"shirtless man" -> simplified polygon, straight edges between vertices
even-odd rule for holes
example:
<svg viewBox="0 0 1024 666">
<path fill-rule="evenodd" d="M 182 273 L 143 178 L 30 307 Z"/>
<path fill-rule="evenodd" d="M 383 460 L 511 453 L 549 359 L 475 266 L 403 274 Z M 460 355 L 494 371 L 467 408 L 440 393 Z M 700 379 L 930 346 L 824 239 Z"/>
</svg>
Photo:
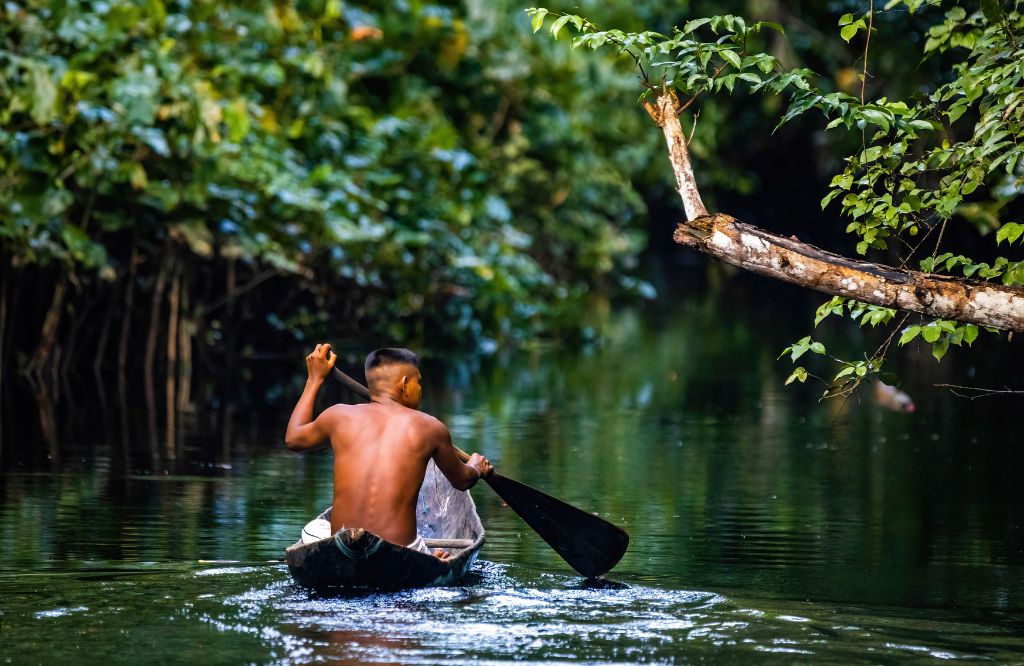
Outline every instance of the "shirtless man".
<svg viewBox="0 0 1024 666">
<path fill-rule="evenodd" d="M 308 376 L 305 388 L 289 419 L 285 439 L 288 449 L 301 452 L 322 448 L 329 442 L 334 454 L 334 492 L 330 528 L 332 533 L 344 527 L 361 527 L 393 543 L 428 552 L 416 531 L 415 505 L 428 462 L 431 458 L 455 488 L 465 491 L 493 470 L 486 458 L 475 453 L 464 465 L 456 454 L 447 428 L 437 419 L 417 410 L 421 399 L 421 376 L 416 355 L 407 349 L 387 348 L 375 350 L 366 359 L 364 368 L 372 403 L 356 405 L 336 404 L 312 419 L 315 397 L 324 380 L 334 367 L 338 355 L 330 353 L 330 344 L 319 344 L 306 359 Z"/>
</svg>

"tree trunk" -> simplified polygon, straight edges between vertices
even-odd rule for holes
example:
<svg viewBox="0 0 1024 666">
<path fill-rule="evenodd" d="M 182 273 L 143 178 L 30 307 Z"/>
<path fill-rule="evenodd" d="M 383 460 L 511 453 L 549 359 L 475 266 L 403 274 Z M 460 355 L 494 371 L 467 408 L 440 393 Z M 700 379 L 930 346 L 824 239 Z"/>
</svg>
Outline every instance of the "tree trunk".
<svg viewBox="0 0 1024 666">
<path fill-rule="evenodd" d="M 56 338 L 63 311 L 64 299 L 68 282 L 62 273 L 55 286 L 51 301 L 39 335 L 39 342 L 32 359 L 26 369 L 26 374 L 32 375 L 38 373 L 40 384 L 42 381 L 42 372 L 49 361 L 56 344 Z"/>
<path fill-rule="evenodd" d="M 177 435 L 176 422 L 176 401 L 177 393 L 175 385 L 178 370 L 177 361 L 179 314 L 179 304 L 181 281 L 180 271 L 175 268 L 169 298 L 169 306 L 166 353 L 165 388 L 166 435 L 165 444 L 166 451 L 169 459 L 176 459 L 176 439 Z"/>
<path fill-rule="evenodd" d="M 143 364 L 144 386 L 151 453 L 156 459 L 157 441 L 157 429 L 154 380 L 156 347 L 162 318 L 161 314 L 164 292 L 166 287 L 167 277 L 172 268 L 172 253 L 170 243 L 165 246 L 165 252 L 161 262 L 152 296 L 149 324 Z"/>
<path fill-rule="evenodd" d="M 195 323 L 190 307 L 188 282 L 181 293 L 181 309 L 183 313 L 180 328 L 179 348 L 180 352 L 177 404 L 176 410 L 178 414 L 183 414 L 188 408 L 191 399 L 190 394 L 192 375 L 192 337 L 194 333 Z"/>
<path fill-rule="evenodd" d="M 645 102 L 647 111 L 663 130 L 687 219 L 678 225 L 673 236 L 676 242 L 743 269 L 829 294 L 942 319 L 953 320 L 1019 332 L 1024 331 L 1024 288 L 1004 286 L 1000 284 L 906 270 L 840 256 L 790 238 L 777 236 L 723 214 L 708 215 L 700 199 L 676 109 L 677 103 L 672 92 L 658 96 L 656 105 Z"/>
<path fill-rule="evenodd" d="M 133 243 L 129 261 L 130 265 L 125 290 L 125 308 L 123 312 L 123 316 L 118 349 L 117 363 L 118 383 L 118 394 L 121 405 L 122 411 L 126 410 L 125 402 L 126 398 L 126 370 L 131 319 L 134 304 L 135 282 L 137 268 L 139 260 L 136 238 Z"/>
</svg>

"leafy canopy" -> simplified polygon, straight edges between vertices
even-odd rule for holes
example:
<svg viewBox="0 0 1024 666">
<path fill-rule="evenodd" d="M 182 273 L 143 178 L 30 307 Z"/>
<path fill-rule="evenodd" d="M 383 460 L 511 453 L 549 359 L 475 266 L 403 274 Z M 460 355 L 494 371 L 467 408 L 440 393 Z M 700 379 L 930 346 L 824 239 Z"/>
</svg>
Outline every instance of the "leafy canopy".
<svg viewBox="0 0 1024 666">
<path fill-rule="evenodd" d="M 0 250 L 18 266 L 73 277 L 74 284 L 102 291 L 128 275 L 133 238 L 147 260 L 174 246 L 196 274 L 215 276 L 231 261 L 251 272 L 275 270 L 281 285 L 312 298 L 288 299 L 267 321 L 281 330 L 309 329 L 317 321 L 334 333 L 344 319 L 400 341 L 436 336 L 458 341 L 522 337 L 557 326 L 562 315 L 574 325 L 590 295 L 623 287 L 650 291 L 649 285 L 625 278 L 643 244 L 637 226 L 643 206 L 628 177 L 644 165 L 643 157 L 623 150 L 622 136 L 640 125 L 599 94 L 622 77 L 609 66 L 582 69 L 574 59 L 552 69 L 525 24 L 515 25 L 509 2 L 470 2 L 466 7 L 434 2 L 341 2 L 337 0 L 296 0 L 216 3 L 179 0 L 110 0 L 106 2 L 21 0 L 0 3 Z M 519 91 L 556 87 L 559 103 Z M 151 273 L 158 260 L 142 262 L 141 272 Z"/>
</svg>

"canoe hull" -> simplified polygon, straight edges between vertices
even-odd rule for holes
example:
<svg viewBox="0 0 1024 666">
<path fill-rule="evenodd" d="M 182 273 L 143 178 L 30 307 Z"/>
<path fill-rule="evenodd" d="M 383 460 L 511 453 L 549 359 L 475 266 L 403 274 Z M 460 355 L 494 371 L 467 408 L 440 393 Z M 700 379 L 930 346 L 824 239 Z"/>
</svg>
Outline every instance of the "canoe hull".
<svg viewBox="0 0 1024 666">
<path fill-rule="evenodd" d="M 304 587 L 325 590 L 333 588 L 360 590 L 391 590 L 418 587 L 455 584 L 463 577 L 477 558 L 483 539 L 449 559 L 445 560 L 393 544 L 372 533 L 359 530 L 346 530 L 326 539 L 304 546 L 300 543 L 285 551 L 287 562 L 294 581 Z"/>
<path fill-rule="evenodd" d="M 451 551 L 451 557 L 445 560 L 391 543 L 371 532 L 356 528 L 340 530 L 328 538 L 307 544 L 299 542 L 286 549 L 286 560 L 293 579 L 301 586 L 322 591 L 367 590 L 388 590 L 439 585 L 451 585 L 459 582 L 475 561 L 484 542 L 484 531 L 469 493 L 456 490 L 430 461 L 417 502 L 417 533 L 429 541 L 437 539 L 460 539 L 465 546 Z M 318 517 L 330 520 L 329 509 Z"/>
</svg>

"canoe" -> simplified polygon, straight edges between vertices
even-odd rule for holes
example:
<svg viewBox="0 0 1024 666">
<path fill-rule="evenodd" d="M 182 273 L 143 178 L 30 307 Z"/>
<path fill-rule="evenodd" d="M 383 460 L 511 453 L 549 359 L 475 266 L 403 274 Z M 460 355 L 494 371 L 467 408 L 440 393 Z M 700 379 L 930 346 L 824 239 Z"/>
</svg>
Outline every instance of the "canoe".
<svg viewBox="0 0 1024 666">
<path fill-rule="evenodd" d="M 431 551 L 440 547 L 452 555 L 445 560 L 389 542 L 369 531 L 359 528 L 343 529 L 324 539 L 305 544 L 300 541 L 286 549 L 286 561 L 294 581 L 301 586 L 322 591 L 369 590 L 385 590 L 455 584 L 462 578 L 476 559 L 485 539 L 483 528 L 470 493 L 456 490 L 430 460 L 417 501 L 417 532 Z M 318 516 L 329 521 L 331 512 L 329 508 Z"/>
</svg>

